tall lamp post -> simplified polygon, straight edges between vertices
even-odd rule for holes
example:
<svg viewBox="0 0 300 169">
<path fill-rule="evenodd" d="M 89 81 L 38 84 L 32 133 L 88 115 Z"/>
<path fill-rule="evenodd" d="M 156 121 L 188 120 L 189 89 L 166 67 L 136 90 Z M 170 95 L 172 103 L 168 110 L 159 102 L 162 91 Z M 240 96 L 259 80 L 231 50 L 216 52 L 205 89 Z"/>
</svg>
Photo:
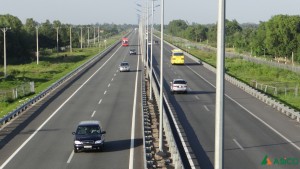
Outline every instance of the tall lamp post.
<svg viewBox="0 0 300 169">
<path fill-rule="evenodd" d="M 217 43 L 217 49 L 216 82 L 216 97 L 215 124 L 215 150 L 214 163 L 215 169 L 223 169 L 223 167 L 224 161 L 223 163 L 224 153 L 223 151 L 224 147 L 224 94 L 224 68 L 225 46 L 225 0 L 219 0 L 218 14 Z"/>
<path fill-rule="evenodd" d="M 4 36 L 4 77 L 6 78 L 7 77 L 6 68 L 6 31 L 12 28 L 4 27 L 6 28 L 1 28 L 2 32 L 3 30 Z"/>
<path fill-rule="evenodd" d="M 36 26 L 36 51 L 37 63 L 38 66 L 39 62 L 39 40 L 38 42 L 39 39 L 38 34 L 40 33 L 38 32 L 39 26 Z"/>
<path fill-rule="evenodd" d="M 89 31 L 90 27 L 86 27 L 88 28 L 88 48 L 89 46 Z"/>
<path fill-rule="evenodd" d="M 94 28 L 94 47 L 96 43 L 96 35 L 95 26 Z"/>
<path fill-rule="evenodd" d="M 152 14 L 151 29 L 151 42 L 150 57 L 151 57 L 150 64 L 150 100 L 154 99 L 151 97 L 153 97 L 152 94 L 152 75 L 153 67 L 152 69 L 153 63 L 153 31 L 154 17 L 154 1 L 156 0 L 152 0 Z M 155 7 L 156 7 L 160 6 L 158 5 L 156 6 Z"/>
<path fill-rule="evenodd" d="M 98 25 L 98 30 L 97 29 L 98 33 L 98 38 L 97 36 L 98 44 L 99 44 L 100 39 L 100 35 L 99 34 L 100 30 L 99 29 L 100 29 Z"/>
<path fill-rule="evenodd" d="M 57 54 L 59 52 L 59 48 L 58 39 L 58 33 L 59 27 L 56 27 L 57 35 Z"/>
<path fill-rule="evenodd" d="M 70 26 L 70 51 L 72 54 L 72 26 Z"/>
<path fill-rule="evenodd" d="M 82 30 L 84 28 L 80 27 L 81 31 L 81 50 L 83 47 L 83 43 Z"/>
<path fill-rule="evenodd" d="M 159 124 L 159 151 L 162 152 L 163 152 L 163 117 L 163 54 L 164 44 L 163 46 L 164 38 L 164 0 L 161 0 L 161 48 L 160 65 L 160 98 L 159 109 L 160 113 Z"/>
</svg>

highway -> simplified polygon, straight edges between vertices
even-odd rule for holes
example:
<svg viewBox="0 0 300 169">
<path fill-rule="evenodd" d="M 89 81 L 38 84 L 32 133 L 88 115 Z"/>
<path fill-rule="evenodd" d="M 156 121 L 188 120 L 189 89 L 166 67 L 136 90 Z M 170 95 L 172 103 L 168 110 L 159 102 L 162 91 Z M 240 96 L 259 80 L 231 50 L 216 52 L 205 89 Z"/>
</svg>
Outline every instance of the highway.
<svg viewBox="0 0 300 169">
<path fill-rule="evenodd" d="M 129 49 L 134 48 L 138 51 L 138 35 L 136 31 L 129 36 L 130 47 L 124 47 L 117 46 L 111 52 L 90 68 L 85 70 L 68 83 L 63 85 L 45 99 L 38 103 L 30 110 L 7 125 L 4 129 L 0 130 L 0 169 L 20 169 L 87 168 L 125 168 L 134 168 L 138 169 L 144 167 L 143 155 L 143 145 L 140 103 L 140 93 L 141 87 L 140 80 L 143 67 L 141 55 L 129 55 Z M 261 163 L 266 156 L 272 160 L 277 159 L 300 159 L 300 148 L 299 124 L 278 112 L 230 83 L 226 82 L 225 87 L 226 96 L 224 106 L 225 119 L 224 138 L 224 167 L 230 169 L 239 169 L 268 168 Z M 179 127 L 188 147 L 193 162 L 190 167 L 205 169 L 212 169 L 214 165 L 214 158 L 215 96 L 215 74 L 187 57 L 185 65 L 180 66 L 170 65 L 170 51 L 174 48 L 166 44 L 164 48 L 164 92 L 174 111 L 176 119 L 180 125 Z M 104 151 L 100 152 L 89 151 L 77 153 L 73 153 L 73 137 L 72 133 L 75 129 L 77 124 L 83 120 L 100 120 L 104 129 L 107 133 Z M 189 89 L 187 94 L 171 94 L 169 90 L 169 82 L 174 78 L 182 78 L 187 80 Z M 159 76 L 160 44 L 153 47 L 153 63 L 154 69 Z M 129 61 L 131 68 L 131 72 L 118 72 L 118 64 L 124 60 Z M 279 168 L 299 168 L 299 164 L 286 165 L 282 164 L 274 167 Z"/>
<path fill-rule="evenodd" d="M 263 160 L 267 155 L 272 162 L 276 159 L 289 159 L 300 160 L 300 154 L 299 152 L 300 148 L 299 124 L 243 91 L 239 88 L 227 82 L 226 81 L 225 86 L 224 111 L 224 168 L 231 169 L 248 169 L 269 167 L 262 164 Z M 163 52 L 164 54 L 164 92 L 172 106 L 176 118 L 180 125 L 179 127 L 186 142 L 190 154 L 193 159 L 192 168 L 212 169 L 214 165 L 215 117 L 215 74 L 187 57 L 185 57 L 185 65 L 170 65 L 171 50 L 174 49 L 165 43 Z M 174 78 L 183 78 L 188 82 L 189 94 L 171 94 L 169 84 Z M 157 74 L 160 74 L 159 66 L 160 58 L 160 45 L 154 45 L 153 50 L 153 66 Z M 279 165 L 275 164 L 277 168 L 299 168 L 299 163 L 295 164 L 285 164 Z"/>
<path fill-rule="evenodd" d="M 9 169 L 47 169 L 76 168 L 80 169 L 87 168 L 102 168 L 106 169 L 116 168 L 121 169 L 134 168 L 139 169 L 144 167 L 143 154 L 143 144 L 140 101 L 141 99 L 141 86 L 140 82 L 142 70 L 140 55 L 129 55 L 129 48 L 135 48 L 138 52 L 138 40 L 137 32 L 133 32 L 129 37 L 130 43 L 130 47 L 122 47 L 119 45 L 115 48 L 92 67 L 70 80 L 70 83 L 62 86 L 42 101 L 38 103 L 28 112 L 17 118 L 0 131 L 1 140 L 0 143 L 0 168 Z M 90 151 L 77 153 L 73 153 L 73 137 L 72 132 L 76 130 L 76 125 L 83 120 L 100 120 L 104 129 L 107 132 L 105 136 L 105 144 L 103 152 Z M 131 68 L 131 72 L 118 72 L 118 65 L 124 60 L 129 61 Z"/>
</svg>

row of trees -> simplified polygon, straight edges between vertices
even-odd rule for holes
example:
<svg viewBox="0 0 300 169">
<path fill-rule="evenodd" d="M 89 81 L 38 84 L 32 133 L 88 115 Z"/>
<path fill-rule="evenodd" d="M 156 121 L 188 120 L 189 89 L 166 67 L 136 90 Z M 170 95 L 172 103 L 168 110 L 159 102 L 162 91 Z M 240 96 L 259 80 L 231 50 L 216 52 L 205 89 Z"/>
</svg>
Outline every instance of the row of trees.
<svg viewBox="0 0 300 169">
<path fill-rule="evenodd" d="M 91 25 L 78 25 L 64 24 L 57 20 L 56 20 L 51 23 L 48 19 L 43 23 L 39 23 L 31 18 L 27 19 L 24 25 L 17 17 L 10 15 L 0 15 L 0 28 L 10 28 L 6 33 L 6 37 L 7 63 L 13 64 L 20 63 L 28 62 L 32 61 L 35 57 L 36 45 L 36 29 L 38 26 L 39 46 L 42 49 L 55 49 L 57 45 L 57 28 L 59 28 L 58 34 L 59 46 L 69 46 L 70 42 L 70 26 L 72 29 L 72 47 L 80 47 L 81 43 L 81 27 L 83 34 L 83 42 L 88 42 L 85 40 L 94 38 L 94 29 L 95 27 L 97 32 L 99 26 L 101 41 L 106 37 L 118 34 L 126 29 L 132 25 L 99 24 Z M 4 43 L 3 38 L 4 35 L 1 30 L 0 35 L 0 64 L 3 64 L 3 47 Z M 88 39 L 88 27 L 89 29 L 89 37 Z M 98 31 L 95 35 L 98 36 Z"/>
<path fill-rule="evenodd" d="M 276 15 L 269 20 L 265 22 L 261 22 L 258 24 L 240 24 L 235 20 L 230 21 L 226 19 L 226 47 L 233 47 L 239 50 L 251 52 L 254 55 L 264 55 L 268 57 L 286 57 L 292 60 L 292 53 L 294 53 L 294 60 L 300 62 L 300 16 Z M 213 46 L 216 46 L 217 36 L 217 25 L 215 24 L 203 25 L 194 23 L 190 25 L 185 21 L 181 20 L 172 20 L 166 27 L 167 32 L 172 35 L 182 37 L 194 41 L 200 42 L 204 42 L 208 43 Z"/>
</svg>

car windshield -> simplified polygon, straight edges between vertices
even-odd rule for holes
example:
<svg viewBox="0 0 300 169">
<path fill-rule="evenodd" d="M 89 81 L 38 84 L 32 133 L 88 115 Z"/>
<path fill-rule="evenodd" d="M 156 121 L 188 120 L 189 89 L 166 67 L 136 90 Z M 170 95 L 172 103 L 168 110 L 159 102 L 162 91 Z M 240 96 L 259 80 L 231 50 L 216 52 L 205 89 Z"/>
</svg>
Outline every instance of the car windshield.
<svg viewBox="0 0 300 169">
<path fill-rule="evenodd" d="M 177 56 L 183 56 L 183 53 L 175 53 L 172 55 Z"/>
<path fill-rule="evenodd" d="M 121 63 L 121 66 L 128 66 L 130 64 L 126 63 Z"/>
<path fill-rule="evenodd" d="M 174 81 L 174 84 L 186 84 L 186 81 L 182 80 L 178 80 Z"/>
<path fill-rule="evenodd" d="M 93 135 L 100 134 L 100 127 L 98 126 L 79 126 L 77 129 L 76 134 L 83 135 Z"/>
</svg>

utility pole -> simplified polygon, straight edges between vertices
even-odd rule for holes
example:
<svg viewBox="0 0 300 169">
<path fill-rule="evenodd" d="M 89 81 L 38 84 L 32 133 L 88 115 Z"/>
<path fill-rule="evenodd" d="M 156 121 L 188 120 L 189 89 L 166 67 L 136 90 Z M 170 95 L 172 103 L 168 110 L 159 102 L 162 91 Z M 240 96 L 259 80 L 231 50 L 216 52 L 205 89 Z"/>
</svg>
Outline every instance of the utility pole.
<svg viewBox="0 0 300 169">
<path fill-rule="evenodd" d="M 96 39 L 96 35 L 95 34 L 96 34 L 95 30 L 95 26 L 94 28 L 94 45 L 95 47 Z"/>
<path fill-rule="evenodd" d="M 72 26 L 70 26 L 70 51 L 72 54 Z"/>
<path fill-rule="evenodd" d="M 59 27 L 56 27 L 57 33 L 57 54 L 59 52 L 59 48 L 58 39 L 58 33 Z"/>
<path fill-rule="evenodd" d="M 81 50 L 83 47 L 83 43 L 82 30 L 84 28 L 80 27 L 81 31 Z"/>
<path fill-rule="evenodd" d="M 39 26 L 36 26 L 36 51 L 37 63 L 38 66 L 39 62 L 39 40 L 38 42 L 39 38 L 38 35 L 39 33 L 38 32 Z"/>
<path fill-rule="evenodd" d="M 224 147 L 224 69 L 225 47 L 225 0 L 219 0 L 218 14 L 217 43 L 217 55 L 216 76 L 216 97 L 215 124 L 215 149 L 214 164 L 215 169 L 223 169 Z"/>
<path fill-rule="evenodd" d="M 98 38 L 97 36 L 98 43 L 98 45 L 100 41 L 99 30 L 100 29 L 98 25 Z"/>
<path fill-rule="evenodd" d="M 89 46 L 89 31 L 90 27 L 88 27 L 88 48 Z"/>
<path fill-rule="evenodd" d="M 162 152 L 163 152 L 163 54 L 164 44 L 163 46 L 164 40 L 164 0 L 161 0 L 161 48 L 160 65 L 160 98 L 159 109 L 160 113 L 159 126 L 159 151 Z"/>
<path fill-rule="evenodd" d="M 6 32 L 10 29 L 12 28 L 8 27 L 10 28 L 6 27 L 5 28 L 1 28 L 2 32 L 3 30 L 4 36 L 4 78 L 8 77 L 7 76 L 7 71 L 6 68 L 7 70 L 6 65 Z"/>
</svg>

